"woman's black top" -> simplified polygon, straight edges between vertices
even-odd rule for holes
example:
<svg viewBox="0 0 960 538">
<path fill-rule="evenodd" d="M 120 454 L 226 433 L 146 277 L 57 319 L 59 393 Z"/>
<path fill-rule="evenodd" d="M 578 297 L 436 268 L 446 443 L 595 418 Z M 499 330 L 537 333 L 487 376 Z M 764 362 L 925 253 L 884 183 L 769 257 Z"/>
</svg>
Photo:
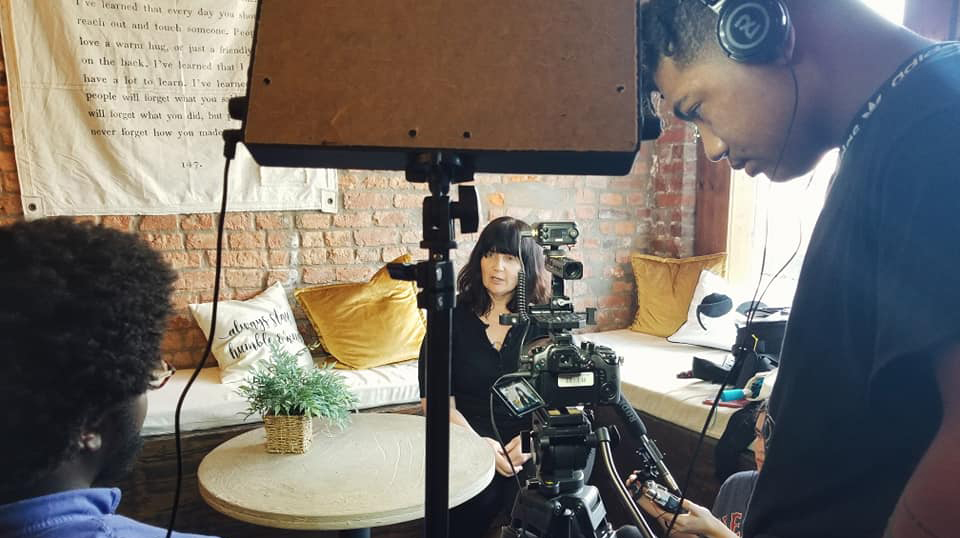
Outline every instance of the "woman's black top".
<svg viewBox="0 0 960 538">
<path fill-rule="evenodd" d="M 499 351 L 493 347 L 486 334 L 487 325 L 465 304 L 459 302 L 453 313 L 453 329 L 451 367 L 451 395 L 455 397 L 457 409 L 480 436 L 494 438 L 490 417 L 491 386 L 501 375 L 517 371 L 525 324 L 516 325 L 510 328 Z M 522 431 L 531 429 L 531 415 L 521 418 L 514 417 L 498 397 L 494 395 L 494 410 L 501 439 L 505 444 Z M 421 397 L 426 398 L 426 338 L 421 347 L 419 370 L 420 391 Z M 531 327 L 524 341 L 529 342 L 543 335 L 543 331 Z"/>
</svg>

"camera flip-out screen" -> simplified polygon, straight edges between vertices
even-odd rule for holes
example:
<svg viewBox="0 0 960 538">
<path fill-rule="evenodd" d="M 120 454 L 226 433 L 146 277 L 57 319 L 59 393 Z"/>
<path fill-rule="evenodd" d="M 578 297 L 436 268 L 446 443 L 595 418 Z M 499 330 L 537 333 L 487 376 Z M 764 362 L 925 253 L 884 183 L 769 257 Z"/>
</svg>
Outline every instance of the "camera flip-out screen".
<svg viewBox="0 0 960 538">
<path fill-rule="evenodd" d="M 524 378 L 508 378 L 493 386 L 493 390 L 500 398 L 511 412 L 516 416 L 523 416 L 540 408 L 545 407 L 545 402 L 532 386 Z"/>
</svg>

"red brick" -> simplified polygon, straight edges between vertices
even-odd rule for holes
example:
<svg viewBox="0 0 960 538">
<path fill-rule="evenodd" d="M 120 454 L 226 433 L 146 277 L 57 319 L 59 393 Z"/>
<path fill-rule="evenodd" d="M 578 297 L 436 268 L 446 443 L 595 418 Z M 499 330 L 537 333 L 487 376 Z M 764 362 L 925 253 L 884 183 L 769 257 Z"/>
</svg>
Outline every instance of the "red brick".
<svg viewBox="0 0 960 538">
<path fill-rule="evenodd" d="M 384 230 L 378 229 L 366 229 L 355 232 L 355 237 L 356 245 L 361 246 L 393 245 L 398 242 L 399 235 L 397 231 L 388 229 Z"/>
<path fill-rule="evenodd" d="M 576 220 L 581 221 L 593 220 L 597 219 L 598 213 L 598 209 L 594 206 L 578 206 L 575 211 Z"/>
<path fill-rule="evenodd" d="M 365 263 L 376 262 L 380 261 L 381 256 L 380 249 L 376 248 L 360 248 L 356 250 L 356 261 L 360 263 Z"/>
<path fill-rule="evenodd" d="M 123 231 L 132 231 L 133 216 L 103 216 L 101 222 L 101 224 L 106 227 Z"/>
<path fill-rule="evenodd" d="M 286 269 L 284 270 L 272 270 L 267 273 L 267 279 L 266 286 L 271 286 L 276 283 L 286 286 L 295 284 L 297 276 L 297 270 Z"/>
<path fill-rule="evenodd" d="M 212 249 L 216 248 L 216 240 L 217 236 L 216 233 L 187 233 L 185 238 L 186 240 L 186 248 L 191 249 Z"/>
<path fill-rule="evenodd" d="M 666 194 L 662 193 L 658 193 L 656 196 L 656 203 L 657 207 L 665 208 L 678 207 L 681 205 L 682 195 L 673 193 Z"/>
<path fill-rule="evenodd" d="M 326 244 L 324 236 L 326 232 L 300 232 L 300 246 L 308 248 L 321 247 Z"/>
<path fill-rule="evenodd" d="M 328 252 L 328 257 L 329 263 L 339 265 L 352 264 L 356 260 L 354 249 L 350 248 L 331 248 Z"/>
<path fill-rule="evenodd" d="M 4 216 L 0 215 L 0 226 L 8 226 L 20 221 L 24 219 L 12 216 Z"/>
<path fill-rule="evenodd" d="M 405 247 L 393 246 L 386 246 L 388 247 L 383 247 L 381 256 L 380 261 L 387 262 L 391 262 L 400 257 L 408 253 L 408 251 Z"/>
<path fill-rule="evenodd" d="M 412 243 L 419 244 L 423 237 L 422 231 L 406 230 L 401 233 L 401 239 L 402 243 Z"/>
<path fill-rule="evenodd" d="M 195 327 L 195 323 L 192 316 L 188 314 L 181 315 L 173 315 L 168 323 L 168 330 L 186 329 L 191 327 Z M 192 296 L 192 294 L 181 292 L 175 292 L 174 295 L 177 296 L 181 295 L 188 296 Z"/>
<path fill-rule="evenodd" d="M 13 172 L 17 170 L 15 155 L 14 151 L 12 149 L 8 150 L 0 150 L 0 170 L 7 172 Z"/>
<path fill-rule="evenodd" d="M 601 209 L 598 214 L 598 218 L 602 220 L 624 220 L 630 218 L 630 212 L 626 210 L 620 209 Z"/>
<path fill-rule="evenodd" d="M 343 197 L 343 207 L 346 209 L 380 209 L 390 207 L 391 203 L 391 195 L 386 193 L 376 193 L 360 191 L 358 192 L 344 192 Z"/>
<path fill-rule="evenodd" d="M 166 250 L 178 250 L 183 249 L 183 237 L 178 233 L 145 233 L 140 236 L 154 249 L 163 251 Z"/>
<path fill-rule="evenodd" d="M 186 348 L 202 348 L 206 345 L 207 340 L 199 326 L 194 323 L 188 329 L 184 331 L 184 342 Z"/>
<path fill-rule="evenodd" d="M 359 187 L 363 189 L 386 189 L 391 187 L 391 178 L 384 175 L 370 175 L 362 178 L 359 182 Z"/>
<path fill-rule="evenodd" d="M 290 265 L 290 252 L 286 251 L 271 251 L 268 256 L 269 263 L 270 267 L 285 267 Z"/>
<path fill-rule="evenodd" d="M 611 283 L 611 288 L 613 292 L 621 293 L 625 293 L 629 292 L 632 299 L 634 297 L 633 293 L 635 289 L 634 284 L 632 280 L 625 281 L 615 281 Z"/>
<path fill-rule="evenodd" d="M 361 282 L 369 280 L 369 279 L 376 270 L 369 267 L 363 267 L 354 266 L 350 267 L 335 267 L 336 280 L 342 282 Z"/>
<path fill-rule="evenodd" d="M 299 240 L 298 233 L 294 230 L 274 230 L 267 232 L 267 246 L 272 249 L 291 248 L 297 246 L 298 238 Z"/>
<path fill-rule="evenodd" d="M 178 227 L 176 215 L 148 215 L 142 217 L 139 226 L 139 230 L 145 231 L 160 230 L 176 230 Z"/>
<path fill-rule="evenodd" d="M 205 230 L 215 229 L 216 221 L 213 214 L 190 214 L 181 216 L 180 221 L 180 226 L 184 231 Z"/>
<path fill-rule="evenodd" d="M 613 308 L 626 308 L 631 306 L 632 302 L 629 297 L 622 295 L 608 295 L 600 298 L 598 302 L 598 308 L 602 309 Z"/>
<path fill-rule="evenodd" d="M 251 249 L 264 248 L 266 244 L 265 232 L 260 231 L 258 232 L 233 232 L 228 235 L 228 244 L 230 249 Z"/>
<path fill-rule="evenodd" d="M 350 170 L 340 170 L 338 178 L 338 187 L 344 192 L 351 190 L 357 187 L 361 179 L 357 175 L 360 171 Z"/>
<path fill-rule="evenodd" d="M 587 176 L 585 179 L 585 185 L 590 188 L 603 190 L 608 188 L 609 178 L 605 176 Z"/>
<path fill-rule="evenodd" d="M 646 205 L 647 197 L 647 193 L 629 193 L 627 196 L 627 205 L 634 206 L 641 206 Z"/>
<path fill-rule="evenodd" d="M 16 193 L 20 192 L 20 185 L 17 172 L 12 171 L 8 172 L 2 172 L 2 190 L 9 193 Z"/>
<path fill-rule="evenodd" d="M 13 146 L 13 132 L 11 127 L 0 127 L 0 143 L 6 146 Z"/>
<path fill-rule="evenodd" d="M 183 348 L 183 342 L 182 331 L 168 331 L 163 336 L 160 346 L 161 352 L 175 351 Z"/>
<path fill-rule="evenodd" d="M 333 267 L 325 266 L 319 267 L 307 267 L 303 269 L 302 282 L 306 284 L 323 284 L 335 281 L 336 277 L 336 274 Z"/>
<path fill-rule="evenodd" d="M 540 182 L 540 176 L 526 175 L 505 175 L 503 178 L 505 183 L 519 183 Z"/>
<path fill-rule="evenodd" d="M 254 230 L 252 214 L 243 212 L 245 213 L 228 213 L 226 216 L 225 225 L 225 229 L 230 230 Z"/>
<path fill-rule="evenodd" d="M 575 199 L 575 203 L 580 204 L 595 204 L 597 200 L 597 196 L 596 192 L 592 189 L 586 188 L 582 188 L 577 190 Z"/>
<path fill-rule="evenodd" d="M 214 270 L 210 269 L 208 270 L 186 271 L 180 271 L 179 278 L 173 287 L 177 290 L 205 290 L 212 289 L 214 285 Z"/>
<path fill-rule="evenodd" d="M 373 214 L 373 220 L 377 226 L 390 227 L 402 227 L 410 224 L 411 220 L 416 221 L 409 212 L 401 211 L 391 211 L 389 212 L 379 211 Z"/>
<path fill-rule="evenodd" d="M 509 212 L 506 208 L 502 207 L 487 207 L 487 217 L 488 221 L 504 216 L 507 216 Z"/>
<path fill-rule="evenodd" d="M 602 205 L 613 206 L 619 206 L 623 205 L 624 199 L 623 195 L 618 193 L 611 193 L 607 192 L 600 195 L 599 200 Z"/>
<path fill-rule="evenodd" d="M 255 214 L 255 224 L 257 229 L 266 230 L 271 230 L 284 228 L 288 228 L 290 222 L 289 215 L 279 212 L 272 212 L 268 213 L 261 213 Z"/>
<path fill-rule="evenodd" d="M 327 246 L 334 247 L 350 246 L 354 244 L 353 237 L 353 233 L 348 231 L 332 231 L 328 232 L 323 232 L 324 241 Z M 310 246 L 305 244 L 304 244 L 304 246 Z"/>
<path fill-rule="evenodd" d="M 329 228 L 332 220 L 332 215 L 319 213 L 305 213 L 297 215 L 296 220 L 296 228 L 301 229 L 306 229 L 311 230 Z"/>
<path fill-rule="evenodd" d="M 341 213 L 333 216 L 333 226 L 340 228 L 357 228 L 369 226 L 371 222 L 372 214 L 370 211 L 357 211 L 353 212 Z"/>
<path fill-rule="evenodd" d="M 257 270 L 247 270 L 229 269 L 224 271 L 225 283 L 231 287 L 240 288 L 259 288 L 263 286 L 264 276 L 264 272 Z"/>
<path fill-rule="evenodd" d="M 395 194 L 393 204 L 395 208 L 408 209 L 421 208 L 425 196 L 418 194 Z"/>
<path fill-rule="evenodd" d="M 321 265 L 327 262 L 327 249 L 319 248 L 314 249 L 301 249 L 298 254 L 299 258 L 298 263 L 301 265 Z"/>
<path fill-rule="evenodd" d="M 505 195 L 501 192 L 496 192 L 488 194 L 487 201 L 490 206 L 501 207 L 505 205 Z"/>
<path fill-rule="evenodd" d="M 23 213 L 20 195 L 15 193 L 5 193 L 0 195 L 0 214 L 5 215 L 12 215 L 10 216 L 22 215 Z"/>
<path fill-rule="evenodd" d="M 265 251 L 249 250 L 238 251 L 226 250 L 222 252 L 222 267 L 228 267 L 235 268 L 239 267 L 246 268 L 262 268 L 266 267 L 266 255 Z M 215 267 L 215 261 L 216 251 L 207 251 L 207 261 L 211 267 Z"/>
<path fill-rule="evenodd" d="M 200 268 L 202 257 L 200 251 L 167 251 L 162 253 L 163 258 L 173 269 L 194 268 Z"/>
</svg>

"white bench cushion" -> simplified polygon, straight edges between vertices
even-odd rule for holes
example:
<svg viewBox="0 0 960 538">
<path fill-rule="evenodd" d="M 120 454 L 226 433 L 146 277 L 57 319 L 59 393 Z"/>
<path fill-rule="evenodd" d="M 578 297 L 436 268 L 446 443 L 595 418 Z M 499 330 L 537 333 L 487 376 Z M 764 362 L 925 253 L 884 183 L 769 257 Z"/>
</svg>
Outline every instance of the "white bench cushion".
<svg viewBox="0 0 960 538">
<path fill-rule="evenodd" d="M 625 359 L 621 371 L 621 392 L 635 408 L 656 417 L 698 433 L 701 431 L 710 407 L 702 402 L 716 396 L 719 385 L 695 379 L 678 379 L 676 374 L 692 369 L 693 356 L 719 361 L 727 352 L 690 345 L 672 343 L 663 338 L 624 329 L 606 332 L 582 334 L 578 338 L 610 347 Z M 707 432 L 708 437 L 719 439 L 735 409 L 719 406 Z"/>
<path fill-rule="evenodd" d="M 235 392 L 236 384 L 221 384 L 218 368 L 203 368 L 187 395 L 181 414 L 181 431 L 203 430 L 235 425 L 260 422 L 261 418 L 257 414 L 244 419 L 247 402 Z M 403 363 L 392 364 L 364 370 L 338 370 L 359 400 L 358 409 L 364 409 L 419 401 L 418 371 L 416 360 Z M 174 433 L 174 415 L 178 399 L 193 371 L 179 370 L 161 389 L 148 392 L 149 407 L 142 431 L 144 436 Z"/>
</svg>

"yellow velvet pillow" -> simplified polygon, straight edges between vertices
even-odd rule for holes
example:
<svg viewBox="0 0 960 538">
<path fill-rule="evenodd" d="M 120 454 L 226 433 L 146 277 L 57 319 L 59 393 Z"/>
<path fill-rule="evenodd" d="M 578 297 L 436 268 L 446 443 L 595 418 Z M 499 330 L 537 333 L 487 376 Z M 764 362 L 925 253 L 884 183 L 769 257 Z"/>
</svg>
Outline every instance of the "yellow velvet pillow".
<svg viewBox="0 0 960 538">
<path fill-rule="evenodd" d="M 306 312 L 324 348 L 341 364 L 353 369 L 364 369 L 417 358 L 426 329 L 425 319 L 417 305 L 416 297 L 417 289 L 414 282 L 391 279 L 385 266 L 375 274 L 369 282 L 336 284 L 295 290 L 294 295 Z M 394 262 L 410 262 L 410 256 L 403 256 Z"/>
<path fill-rule="evenodd" d="M 631 330 L 657 336 L 666 337 L 676 332 L 687 319 L 687 312 L 702 270 L 706 269 L 721 275 L 726 253 L 709 255 L 677 259 L 665 258 L 649 255 L 634 254 L 631 260 L 637 288 L 637 312 Z"/>
</svg>

